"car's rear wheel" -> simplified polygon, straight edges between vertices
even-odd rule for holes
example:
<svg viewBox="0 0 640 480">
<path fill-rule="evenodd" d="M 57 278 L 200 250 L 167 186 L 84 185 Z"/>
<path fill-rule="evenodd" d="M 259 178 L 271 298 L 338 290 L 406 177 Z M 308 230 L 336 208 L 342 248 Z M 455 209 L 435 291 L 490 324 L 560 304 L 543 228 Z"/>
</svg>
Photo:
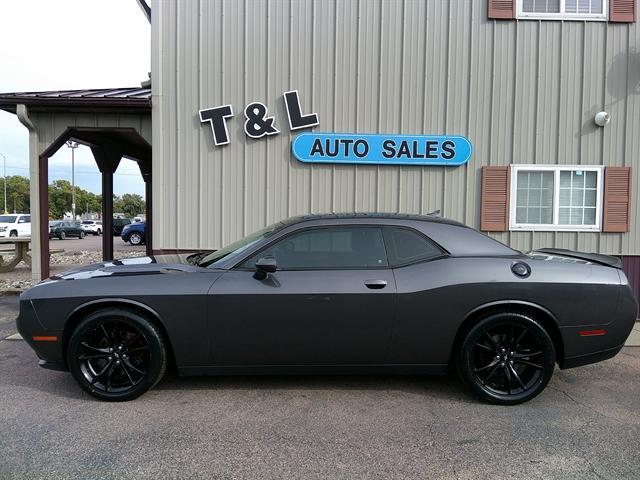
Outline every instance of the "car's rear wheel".
<svg viewBox="0 0 640 480">
<path fill-rule="evenodd" d="M 85 237 L 85 233 L 84 231 L 80 231 L 79 236 L 80 239 L 84 239 Z"/>
<path fill-rule="evenodd" d="M 136 232 L 132 232 L 129 237 L 129 241 L 131 245 L 140 245 L 142 242 L 142 235 Z"/>
<path fill-rule="evenodd" d="M 97 235 L 101 235 L 102 231 L 101 233 L 101 229 L 97 229 Z"/>
<path fill-rule="evenodd" d="M 74 331 L 69 341 L 67 351 L 67 362 L 72 375 L 84 390 L 98 399 L 110 401 L 124 401 L 136 398 L 157 384 L 165 373 L 167 362 L 167 356 L 163 337 L 156 327 L 144 317 L 135 312 L 118 308 L 110 308 L 95 312 L 83 320 Z"/>
<path fill-rule="evenodd" d="M 66 233 L 63 231 L 62 231 L 58 234 L 58 238 L 61 240 L 64 240 L 66 237 Z"/>
<path fill-rule="evenodd" d="M 16 230 L 12 230 L 10 233 L 10 237 L 18 237 L 18 232 Z"/>
<path fill-rule="evenodd" d="M 473 392 L 489 402 L 505 405 L 518 404 L 532 399 L 544 389 L 552 376 L 555 365 L 555 353 L 553 341 L 543 327 L 530 316 L 514 312 L 502 312 L 487 316 L 472 327 L 462 340 L 458 353 L 458 371 L 464 383 L 468 385 Z"/>
</svg>

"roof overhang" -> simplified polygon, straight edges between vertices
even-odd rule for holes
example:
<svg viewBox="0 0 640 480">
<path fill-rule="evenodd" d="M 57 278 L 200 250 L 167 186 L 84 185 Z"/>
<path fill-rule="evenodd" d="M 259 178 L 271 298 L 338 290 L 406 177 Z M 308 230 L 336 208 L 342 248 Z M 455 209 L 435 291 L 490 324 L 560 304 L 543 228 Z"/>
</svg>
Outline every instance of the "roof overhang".
<svg viewBox="0 0 640 480">
<path fill-rule="evenodd" d="M 21 104 L 26 105 L 30 112 L 68 112 L 75 113 L 90 112 L 113 113 L 151 114 L 151 88 L 129 88 L 81 90 L 5 93 L 0 93 L 0 109 L 15 114 L 17 105 Z"/>
</svg>

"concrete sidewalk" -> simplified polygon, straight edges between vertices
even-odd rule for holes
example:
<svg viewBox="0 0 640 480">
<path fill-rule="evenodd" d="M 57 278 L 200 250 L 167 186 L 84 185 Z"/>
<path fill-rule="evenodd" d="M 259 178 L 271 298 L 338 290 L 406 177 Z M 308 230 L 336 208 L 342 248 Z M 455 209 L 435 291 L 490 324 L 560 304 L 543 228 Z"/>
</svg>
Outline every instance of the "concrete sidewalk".
<svg viewBox="0 0 640 480">
<path fill-rule="evenodd" d="M 627 346 L 640 347 L 640 321 L 637 321 L 632 331 L 625 344 L 625 346 Z"/>
</svg>

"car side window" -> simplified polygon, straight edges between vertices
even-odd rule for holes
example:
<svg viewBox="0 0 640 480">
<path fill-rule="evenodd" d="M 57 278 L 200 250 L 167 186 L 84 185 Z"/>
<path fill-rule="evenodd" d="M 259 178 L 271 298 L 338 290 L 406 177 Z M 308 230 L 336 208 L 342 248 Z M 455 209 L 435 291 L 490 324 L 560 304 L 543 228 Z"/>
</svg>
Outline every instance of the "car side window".
<svg viewBox="0 0 640 480">
<path fill-rule="evenodd" d="M 24 219 L 25 223 L 31 223 L 31 221 L 30 214 L 29 216 L 25 216 Z"/>
<path fill-rule="evenodd" d="M 389 256 L 389 261 L 392 266 L 398 266 L 436 258 L 441 256 L 445 253 L 433 242 L 419 233 L 411 229 L 403 228 L 385 228 L 384 234 Z"/>
<path fill-rule="evenodd" d="M 379 268 L 388 266 L 388 262 L 381 229 L 376 227 L 332 227 L 330 228 L 315 228 L 291 235 L 282 239 L 243 263 L 241 267 L 253 269 L 257 260 L 261 258 L 271 256 L 275 258 L 278 270 L 335 269 L 346 269 Z"/>
</svg>

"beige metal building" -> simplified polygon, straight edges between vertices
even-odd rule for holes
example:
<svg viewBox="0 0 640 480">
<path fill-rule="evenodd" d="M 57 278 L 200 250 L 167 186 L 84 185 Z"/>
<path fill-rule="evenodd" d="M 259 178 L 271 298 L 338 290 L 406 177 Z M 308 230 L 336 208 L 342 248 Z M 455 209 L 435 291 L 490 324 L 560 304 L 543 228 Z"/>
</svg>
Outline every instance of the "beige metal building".
<svg viewBox="0 0 640 480">
<path fill-rule="evenodd" d="M 216 248 L 281 218 L 309 212 L 381 210 L 424 213 L 439 209 L 444 216 L 492 231 L 491 235 L 521 250 L 549 246 L 629 256 L 640 256 L 637 174 L 640 160 L 640 29 L 635 21 L 636 1 L 604 0 L 552 2 L 475 0 L 285 0 L 247 1 L 157 1 L 152 3 L 152 89 L 155 249 Z M 319 124 L 312 132 L 461 135 L 469 139 L 474 149 L 470 160 L 461 167 L 301 163 L 291 153 L 291 141 L 301 132 L 290 130 L 282 93 L 297 89 L 303 112 L 317 112 Z M 280 132 L 255 140 L 243 131 L 245 105 L 262 101 Z M 229 144 L 216 146 L 209 125 L 198 117 L 199 110 L 231 104 L 235 116 L 227 119 Z M 484 203 L 482 196 L 484 166 L 512 168 L 486 171 Z"/>
<path fill-rule="evenodd" d="M 640 30 L 636 21 L 637 0 L 240 0 L 197 1 L 157 0 L 151 2 L 152 48 L 151 116 L 153 235 L 153 251 L 216 249 L 265 225 L 291 215 L 332 211 L 394 211 L 424 213 L 441 209 L 442 215 L 484 230 L 521 251 L 546 246 L 622 255 L 631 280 L 640 285 L 640 224 L 636 221 L 639 201 L 637 175 L 640 165 Z M 355 139 L 365 134 L 418 136 L 428 138 L 466 137 L 472 146 L 470 158 L 458 164 L 416 164 L 415 148 L 408 156 L 362 162 L 354 156 L 334 157 L 335 162 L 298 160 L 291 144 L 300 136 L 323 138 L 323 134 Z M 46 146 L 32 141 L 32 155 L 37 157 Z M 133 127 L 146 139 L 146 119 Z"/>
</svg>

